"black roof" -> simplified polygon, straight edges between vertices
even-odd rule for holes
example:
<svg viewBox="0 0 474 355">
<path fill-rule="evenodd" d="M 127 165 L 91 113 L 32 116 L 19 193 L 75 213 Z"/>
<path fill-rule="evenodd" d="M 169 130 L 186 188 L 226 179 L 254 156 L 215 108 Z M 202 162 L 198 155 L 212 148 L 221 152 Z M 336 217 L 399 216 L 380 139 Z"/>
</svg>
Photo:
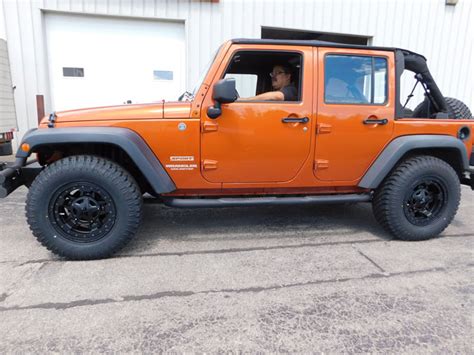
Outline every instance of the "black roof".
<svg viewBox="0 0 474 355">
<path fill-rule="evenodd" d="M 357 49 L 367 49 L 387 51 L 401 51 L 405 53 L 414 55 L 419 56 L 426 60 L 426 58 L 420 54 L 404 49 L 393 47 L 389 47 L 367 46 L 363 45 L 347 44 L 331 42 L 316 40 L 299 40 L 277 39 L 250 39 L 239 38 L 235 39 L 232 39 L 232 43 L 241 44 L 258 44 L 281 45 L 305 46 L 322 47 L 344 48 Z"/>
</svg>

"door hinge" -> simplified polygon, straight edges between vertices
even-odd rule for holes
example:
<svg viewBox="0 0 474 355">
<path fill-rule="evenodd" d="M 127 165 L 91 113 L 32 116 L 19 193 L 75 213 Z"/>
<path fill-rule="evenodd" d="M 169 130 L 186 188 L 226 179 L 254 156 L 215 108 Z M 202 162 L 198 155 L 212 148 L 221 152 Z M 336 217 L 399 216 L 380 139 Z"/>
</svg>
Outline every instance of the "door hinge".
<svg viewBox="0 0 474 355">
<path fill-rule="evenodd" d="M 211 122 L 207 121 L 206 121 L 202 123 L 201 129 L 202 133 L 214 132 L 218 131 L 218 123 Z"/>
<path fill-rule="evenodd" d="M 325 169 L 329 168 L 329 160 L 328 160 L 318 159 L 320 160 L 315 160 L 314 165 L 314 169 L 317 170 L 321 169 Z"/>
<path fill-rule="evenodd" d="M 317 126 L 317 134 L 322 134 L 331 133 L 332 127 L 331 125 L 322 123 L 318 123 Z"/>
<path fill-rule="evenodd" d="M 202 161 L 202 169 L 205 170 L 213 170 L 217 169 L 217 167 L 218 161 L 206 159 Z"/>
</svg>

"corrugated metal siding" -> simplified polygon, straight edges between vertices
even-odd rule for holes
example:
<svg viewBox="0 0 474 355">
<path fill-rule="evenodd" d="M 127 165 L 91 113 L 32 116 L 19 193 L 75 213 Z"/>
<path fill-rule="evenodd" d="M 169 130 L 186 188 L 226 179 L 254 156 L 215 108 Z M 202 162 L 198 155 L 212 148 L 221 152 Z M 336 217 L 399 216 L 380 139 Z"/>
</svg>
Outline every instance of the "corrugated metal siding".
<svg viewBox="0 0 474 355">
<path fill-rule="evenodd" d="M 11 83 L 11 79 L 9 61 L 8 56 L 7 43 L 4 39 L 0 38 L 0 133 L 8 132 L 17 128 L 15 108 L 13 96 L 13 91 Z"/>
<path fill-rule="evenodd" d="M 443 93 L 461 99 L 474 109 L 472 58 L 473 54 L 472 16 L 474 8 L 471 0 L 460 0 L 456 6 L 445 6 L 445 0 L 308 0 L 295 1 L 271 0 L 264 1 L 224 0 L 218 2 L 187 0 L 178 1 L 168 0 L 40 0 L 25 1 L 1 0 L 3 4 L 8 41 L 13 82 L 17 87 L 15 94 L 20 129 L 23 133 L 29 128 L 36 126 L 35 94 L 46 94 L 46 109 L 50 110 L 42 11 L 58 11 L 120 16 L 130 16 L 186 20 L 187 48 L 187 87 L 192 86 L 213 52 L 222 41 L 235 37 L 260 38 L 261 26 L 278 27 L 325 32 L 346 33 L 373 37 L 370 44 L 384 46 L 396 46 L 422 53 L 429 59 L 429 66 Z"/>
</svg>

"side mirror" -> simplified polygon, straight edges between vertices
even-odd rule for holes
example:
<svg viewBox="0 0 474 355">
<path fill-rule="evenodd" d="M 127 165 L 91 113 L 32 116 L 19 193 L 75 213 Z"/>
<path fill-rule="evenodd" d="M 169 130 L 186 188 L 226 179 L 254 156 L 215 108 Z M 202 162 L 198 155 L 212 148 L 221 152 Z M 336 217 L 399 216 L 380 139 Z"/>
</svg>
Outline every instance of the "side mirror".
<svg viewBox="0 0 474 355">
<path fill-rule="evenodd" d="M 237 100 L 238 96 L 236 89 L 235 79 L 231 78 L 227 78 L 229 79 L 224 79 L 220 80 L 214 85 L 213 90 L 213 100 L 220 103 L 229 103 L 233 102 Z"/>
<path fill-rule="evenodd" d="M 207 111 L 207 115 L 211 118 L 214 119 L 218 117 L 222 114 L 221 104 L 225 103 L 229 103 L 233 102 L 237 100 L 238 96 L 235 85 L 235 79 L 230 78 L 219 80 L 213 87 L 213 93 L 212 97 L 215 102 L 215 106 L 210 106 Z"/>
</svg>

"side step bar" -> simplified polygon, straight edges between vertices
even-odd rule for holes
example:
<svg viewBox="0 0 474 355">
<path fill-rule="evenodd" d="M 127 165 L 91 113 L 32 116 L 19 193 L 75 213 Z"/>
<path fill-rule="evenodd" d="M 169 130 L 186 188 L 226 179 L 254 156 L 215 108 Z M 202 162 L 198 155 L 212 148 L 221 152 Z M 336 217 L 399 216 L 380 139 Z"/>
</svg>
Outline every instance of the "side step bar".
<svg viewBox="0 0 474 355">
<path fill-rule="evenodd" d="M 351 194 L 329 195 L 309 196 L 273 197 L 236 197 L 214 198 L 162 198 L 165 205 L 170 207 L 183 208 L 201 208 L 224 207 L 257 206 L 290 205 L 321 204 L 353 203 L 356 202 L 369 202 L 372 197 L 369 193 L 365 194 Z"/>
</svg>

